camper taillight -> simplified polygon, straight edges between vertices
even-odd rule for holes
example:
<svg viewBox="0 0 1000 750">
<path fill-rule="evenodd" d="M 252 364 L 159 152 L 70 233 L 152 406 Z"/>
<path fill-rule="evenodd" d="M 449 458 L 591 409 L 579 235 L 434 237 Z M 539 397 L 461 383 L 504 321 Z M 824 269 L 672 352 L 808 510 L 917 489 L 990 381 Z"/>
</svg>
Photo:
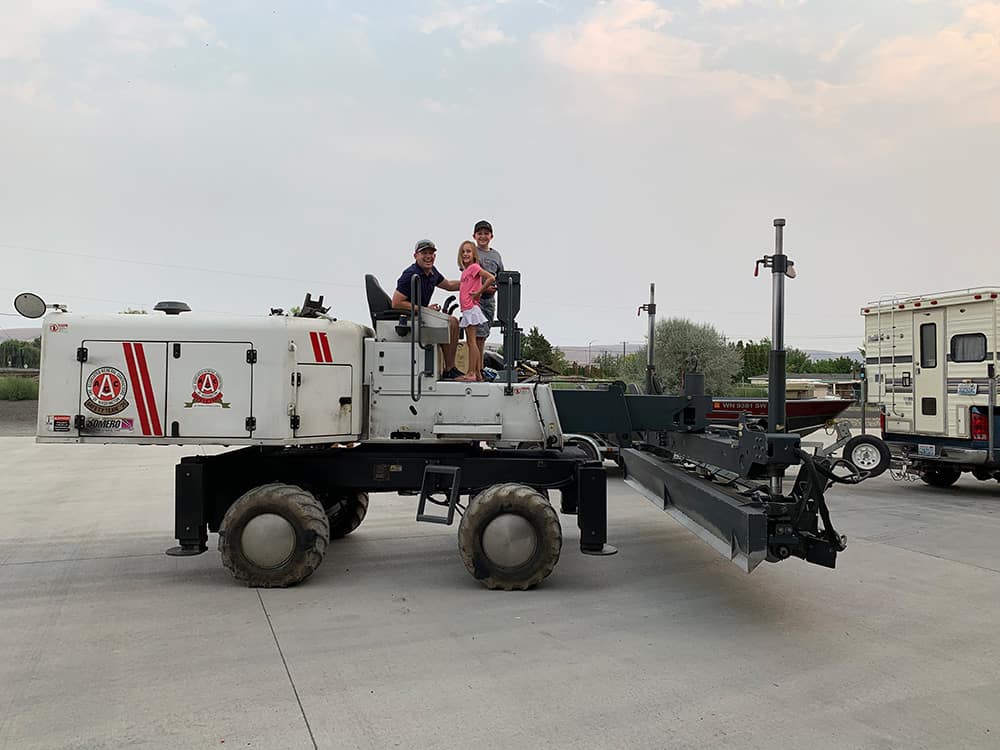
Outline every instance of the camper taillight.
<svg viewBox="0 0 1000 750">
<path fill-rule="evenodd" d="M 879 425 L 881 433 L 884 438 L 886 431 L 886 413 L 884 409 L 879 410 Z"/>
<path fill-rule="evenodd" d="M 970 421 L 971 431 L 971 440 L 985 441 L 989 439 L 989 427 L 987 415 L 979 410 L 978 407 L 971 407 L 971 417 Z"/>
</svg>

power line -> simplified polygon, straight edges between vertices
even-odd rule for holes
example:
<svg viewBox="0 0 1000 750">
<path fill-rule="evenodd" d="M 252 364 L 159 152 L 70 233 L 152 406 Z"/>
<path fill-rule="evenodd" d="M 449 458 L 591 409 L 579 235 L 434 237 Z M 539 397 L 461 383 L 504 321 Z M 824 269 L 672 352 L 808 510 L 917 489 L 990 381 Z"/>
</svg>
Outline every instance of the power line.
<svg viewBox="0 0 1000 750">
<path fill-rule="evenodd" d="M 157 262 L 104 256 L 60 250 L 0 243 L 0 248 L 2 248 L 96 260 L 179 270 L 190 272 L 195 271 L 269 280 L 292 281 L 297 283 L 318 284 L 343 287 L 355 288 L 354 285 L 316 279 L 307 280 L 300 278 L 286 277 L 220 269 L 207 268 L 197 266 L 161 263 Z"/>
</svg>

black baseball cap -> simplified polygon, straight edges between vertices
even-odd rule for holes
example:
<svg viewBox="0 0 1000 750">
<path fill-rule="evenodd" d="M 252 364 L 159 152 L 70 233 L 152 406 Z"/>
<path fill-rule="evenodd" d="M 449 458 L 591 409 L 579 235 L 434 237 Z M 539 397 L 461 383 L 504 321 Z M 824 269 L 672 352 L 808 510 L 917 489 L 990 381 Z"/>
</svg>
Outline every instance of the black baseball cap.
<svg viewBox="0 0 1000 750">
<path fill-rule="evenodd" d="M 473 233 L 474 234 L 482 229 L 487 229 L 490 233 L 494 233 L 491 225 L 489 221 L 484 220 L 480 220 L 475 224 Z"/>
<path fill-rule="evenodd" d="M 428 249 L 436 251 L 436 247 L 432 240 L 426 239 L 421 239 L 416 242 L 414 248 L 414 253 L 419 252 L 423 250 Z"/>
</svg>

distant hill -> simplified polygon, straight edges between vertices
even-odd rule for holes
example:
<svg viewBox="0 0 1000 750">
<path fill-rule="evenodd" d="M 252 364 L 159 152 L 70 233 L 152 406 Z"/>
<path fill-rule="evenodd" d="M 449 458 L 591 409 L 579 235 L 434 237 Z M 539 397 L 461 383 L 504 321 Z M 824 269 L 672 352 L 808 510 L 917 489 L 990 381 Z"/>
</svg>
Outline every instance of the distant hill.
<svg viewBox="0 0 1000 750">
<path fill-rule="evenodd" d="M 0 329 L 0 341 L 11 339 L 30 341 L 37 337 L 41 336 L 41 327 L 25 328 L 15 328 L 5 327 Z"/>
</svg>

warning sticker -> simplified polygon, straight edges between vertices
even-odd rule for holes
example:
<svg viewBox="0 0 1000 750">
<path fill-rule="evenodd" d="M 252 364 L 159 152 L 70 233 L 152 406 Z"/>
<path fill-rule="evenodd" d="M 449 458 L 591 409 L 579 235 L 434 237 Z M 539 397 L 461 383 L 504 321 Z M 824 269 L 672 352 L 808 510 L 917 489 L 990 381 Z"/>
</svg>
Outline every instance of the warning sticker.
<svg viewBox="0 0 1000 750">
<path fill-rule="evenodd" d="M 46 429 L 50 432 L 70 432 L 72 420 L 70 415 L 46 415 Z"/>
</svg>

